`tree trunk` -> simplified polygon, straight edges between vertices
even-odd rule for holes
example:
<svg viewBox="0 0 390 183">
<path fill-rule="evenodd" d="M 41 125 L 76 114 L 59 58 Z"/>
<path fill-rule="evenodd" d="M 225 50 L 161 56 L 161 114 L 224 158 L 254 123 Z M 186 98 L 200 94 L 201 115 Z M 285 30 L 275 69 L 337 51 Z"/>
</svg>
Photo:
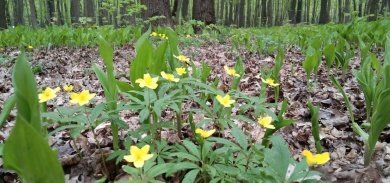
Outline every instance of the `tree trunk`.
<svg viewBox="0 0 390 183">
<path fill-rule="evenodd" d="M 216 23 L 215 14 L 214 4 L 214 0 L 193 0 L 193 12 L 192 10 L 193 19 L 196 20 L 204 22 L 207 25 Z M 196 33 L 200 33 L 201 31 L 200 27 L 194 27 Z"/>
<path fill-rule="evenodd" d="M 72 23 L 77 23 L 79 22 L 80 12 L 80 1 L 78 0 L 71 0 L 71 15 Z"/>
<path fill-rule="evenodd" d="M 0 30 L 8 28 L 7 27 L 6 11 L 6 6 L 7 8 L 5 0 L 0 0 Z"/>
<path fill-rule="evenodd" d="M 245 0 L 240 0 L 239 6 L 237 10 L 238 10 L 238 27 L 245 27 Z"/>
<path fill-rule="evenodd" d="M 229 17 L 229 5 L 230 5 L 229 1 L 226 1 L 225 4 L 225 9 L 224 24 L 226 26 L 230 26 Z"/>
<path fill-rule="evenodd" d="M 267 5 L 267 24 L 269 27 L 273 25 L 273 0 L 268 0 Z"/>
<path fill-rule="evenodd" d="M 142 14 L 145 21 L 146 20 L 149 18 L 156 16 L 163 16 L 166 18 L 159 19 L 152 22 L 152 25 L 155 26 L 172 26 L 173 24 L 172 17 L 171 19 L 170 5 L 170 1 L 168 0 L 141 0 L 141 4 L 145 5 L 147 8 L 147 10 L 144 10 Z"/>
<path fill-rule="evenodd" d="M 315 24 L 316 22 L 316 14 L 317 4 L 317 0 L 314 0 L 313 4 L 312 19 L 312 24 Z"/>
<path fill-rule="evenodd" d="M 310 22 L 310 15 L 309 17 L 310 11 L 310 0 L 306 0 L 306 4 L 305 17 L 305 21 L 308 25 Z"/>
<path fill-rule="evenodd" d="M 220 0 L 220 9 L 218 17 L 219 16 L 220 23 L 223 24 L 224 20 L 224 16 L 225 6 L 225 0 Z"/>
<path fill-rule="evenodd" d="M 343 23 L 344 22 L 343 9 L 343 5 L 342 0 L 338 0 L 338 23 Z"/>
<path fill-rule="evenodd" d="M 93 18 L 95 15 L 95 5 L 93 0 L 84 0 L 84 17 L 86 17 Z"/>
<path fill-rule="evenodd" d="M 251 11 L 252 5 L 251 0 L 248 0 L 247 3 L 247 9 L 246 20 L 247 18 L 246 23 L 246 27 L 251 27 L 252 25 L 251 20 L 252 22 L 252 14 L 251 16 L 252 11 L 251 13 L 252 9 Z"/>
<path fill-rule="evenodd" d="M 181 12 L 183 20 L 187 21 L 189 19 L 188 14 L 188 12 L 189 0 L 183 0 L 181 10 Z"/>
<path fill-rule="evenodd" d="M 260 0 L 256 0 L 255 5 L 254 20 L 254 25 L 257 26 L 259 25 L 260 15 Z"/>
<path fill-rule="evenodd" d="M 303 4 L 302 0 L 298 0 L 297 8 L 296 17 L 295 19 L 297 24 L 302 22 L 302 14 Z"/>
<path fill-rule="evenodd" d="M 364 0 L 359 0 L 358 11 L 358 16 L 361 17 L 362 17 L 363 13 L 362 10 L 363 6 L 363 2 L 362 1 Z"/>
<path fill-rule="evenodd" d="M 344 23 L 347 22 L 349 22 L 351 19 L 350 2 L 351 4 L 350 0 L 345 0 L 344 11 Z"/>
<path fill-rule="evenodd" d="M 36 9 L 34 0 L 28 0 L 29 4 L 30 14 L 31 26 L 35 28 L 36 28 L 38 23 L 37 22 Z"/>
<path fill-rule="evenodd" d="M 368 12 L 369 14 L 368 21 L 373 21 L 377 19 L 378 11 L 379 6 L 378 8 L 378 6 L 379 0 L 370 0 L 368 3 Z"/>
<path fill-rule="evenodd" d="M 296 24 L 296 8 L 297 0 L 290 0 L 289 16 L 289 22 L 293 24 Z"/>
<path fill-rule="evenodd" d="M 261 24 L 262 26 L 266 26 L 267 20 L 267 8 L 266 1 L 268 0 L 261 0 Z"/>
<path fill-rule="evenodd" d="M 319 24 L 325 24 L 329 22 L 330 20 L 328 6 L 329 0 L 321 0 L 321 6 L 320 11 Z"/>
<path fill-rule="evenodd" d="M 229 1 L 229 10 L 228 23 L 229 27 L 233 22 L 233 9 L 234 5 L 232 1 Z"/>
<path fill-rule="evenodd" d="M 14 3 L 14 10 L 13 8 L 14 22 L 15 26 L 18 25 L 23 25 L 24 21 L 24 1 L 22 0 L 15 0 L 13 1 Z"/>
</svg>

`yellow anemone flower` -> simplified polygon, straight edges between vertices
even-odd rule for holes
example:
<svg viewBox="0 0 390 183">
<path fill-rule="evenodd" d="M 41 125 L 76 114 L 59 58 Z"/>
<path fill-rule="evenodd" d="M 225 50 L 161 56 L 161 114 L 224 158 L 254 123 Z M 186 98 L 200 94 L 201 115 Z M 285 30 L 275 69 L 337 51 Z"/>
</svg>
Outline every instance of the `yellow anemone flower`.
<svg viewBox="0 0 390 183">
<path fill-rule="evenodd" d="M 82 106 L 89 103 L 89 101 L 97 94 L 91 93 L 88 91 L 90 90 L 85 90 L 79 93 L 71 93 L 70 95 L 70 99 L 71 97 L 70 103 L 75 104 L 80 104 L 78 105 Z"/>
<path fill-rule="evenodd" d="M 158 33 L 156 32 L 152 32 L 150 35 L 150 36 L 155 37 L 159 36 L 158 35 Z"/>
<path fill-rule="evenodd" d="M 63 86 L 63 89 L 67 92 L 71 92 L 73 90 L 73 86 L 69 84 L 68 86 L 67 84 Z"/>
<path fill-rule="evenodd" d="M 182 67 L 184 68 L 176 68 L 176 70 L 177 74 L 181 76 L 182 75 L 187 73 L 186 70 L 186 68 Z"/>
<path fill-rule="evenodd" d="M 161 72 L 161 76 L 165 79 L 169 81 L 176 82 L 180 81 L 179 80 L 179 78 L 175 78 L 173 74 L 168 74 L 163 71 Z"/>
<path fill-rule="evenodd" d="M 239 77 L 240 75 L 236 73 L 235 69 L 233 68 L 229 68 L 228 66 L 224 66 L 224 69 L 228 75 Z"/>
<path fill-rule="evenodd" d="M 153 156 L 153 154 L 148 154 L 150 147 L 149 145 L 145 145 L 140 149 L 136 146 L 131 146 L 130 149 L 130 155 L 128 155 L 124 156 L 124 159 L 128 162 L 132 162 L 136 168 L 140 168 L 143 167 L 145 161 L 146 161 L 152 158 Z"/>
<path fill-rule="evenodd" d="M 190 63 L 190 58 L 189 58 L 184 55 L 177 55 L 179 56 L 174 55 L 174 57 L 178 59 L 179 61 L 187 63 Z"/>
<path fill-rule="evenodd" d="M 232 103 L 233 104 L 235 101 L 236 100 L 231 100 L 230 96 L 228 95 L 226 95 L 222 97 L 221 95 L 217 95 L 216 98 L 220 104 L 221 104 L 225 107 L 230 107 Z"/>
<path fill-rule="evenodd" d="M 202 138 L 206 138 L 210 137 L 213 133 L 215 133 L 216 130 L 215 129 L 209 130 L 205 130 L 198 128 L 195 130 L 196 135 L 197 134 L 199 134 Z"/>
<path fill-rule="evenodd" d="M 33 49 L 33 46 L 29 45 L 28 44 L 28 49 Z"/>
<path fill-rule="evenodd" d="M 43 91 L 41 92 L 43 93 L 38 94 L 39 102 L 40 103 L 46 102 L 50 100 L 55 98 L 57 96 L 56 94 L 59 90 L 60 92 L 60 88 L 58 87 L 54 89 L 52 89 L 49 87 L 48 87 Z"/>
<path fill-rule="evenodd" d="M 262 82 L 267 84 L 273 87 L 280 85 L 277 83 L 275 83 L 275 81 L 273 79 L 269 78 L 265 80 L 262 78 L 261 77 Z"/>
<path fill-rule="evenodd" d="M 330 157 L 329 152 L 325 152 L 320 154 L 313 155 L 309 150 L 304 150 L 302 153 L 302 154 L 305 158 L 307 163 L 309 166 L 320 165 L 327 163 L 330 159 Z"/>
<path fill-rule="evenodd" d="M 191 38 L 191 36 L 192 35 L 188 34 L 187 33 L 186 38 Z"/>
<path fill-rule="evenodd" d="M 258 118 L 258 123 L 265 128 L 271 129 L 275 129 L 275 126 L 271 124 L 273 120 L 272 117 L 268 116 L 264 116 L 266 117 L 262 117 Z"/>
<path fill-rule="evenodd" d="M 138 83 L 141 88 L 144 88 L 146 86 L 148 88 L 152 89 L 156 89 L 158 87 L 157 80 L 158 82 L 158 77 L 156 77 L 152 78 L 150 74 L 144 74 L 143 78 L 138 79 L 134 82 Z"/>
</svg>

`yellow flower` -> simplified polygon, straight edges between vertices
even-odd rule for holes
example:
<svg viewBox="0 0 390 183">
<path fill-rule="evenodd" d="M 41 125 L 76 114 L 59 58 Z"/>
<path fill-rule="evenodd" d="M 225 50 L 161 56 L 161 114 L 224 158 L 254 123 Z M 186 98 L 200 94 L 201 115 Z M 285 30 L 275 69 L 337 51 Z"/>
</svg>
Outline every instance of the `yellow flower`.
<svg viewBox="0 0 390 183">
<path fill-rule="evenodd" d="M 58 87 L 54 89 L 52 89 L 49 87 L 48 87 L 43 91 L 41 92 L 43 93 L 38 94 L 39 102 L 40 103 L 46 102 L 50 100 L 55 98 L 57 96 L 56 94 L 59 90 L 60 92 L 60 88 Z"/>
<path fill-rule="evenodd" d="M 310 166 L 317 165 L 321 165 L 327 163 L 330 159 L 330 157 L 329 152 L 325 152 L 320 154 L 313 155 L 309 150 L 304 150 L 302 153 L 302 154 L 305 158 L 308 165 Z"/>
<path fill-rule="evenodd" d="M 262 126 L 269 129 L 275 129 L 275 126 L 271 124 L 273 120 L 272 117 L 268 116 L 266 116 L 264 117 L 258 118 L 258 123 Z"/>
<path fill-rule="evenodd" d="M 158 87 L 157 80 L 158 82 L 158 77 L 151 78 L 150 74 L 144 74 L 143 79 L 141 78 L 136 80 L 135 82 L 138 83 L 141 88 L 144 88 L 145 86 L 151 89 L 156 89 Z"/>
<path fill-rule="evenodd" d="M 80 104 L 78 105 L 82 106 L 86 104 L 90 102 L 89 101 L 97 94 L 91 93 L 89 93 L 89 90 L 85 90 L 79 93 L 71 93 L 70 95 L 70 99 L 71 97 L 70 103 L 75 104 Z"/>
<path fill-rule="evenodd" d="M 236 73 L 236 72 L 234 68 L 230 68 L 226 66 L 224 66 L 224 69 L 228 75 L 239 77 L 240 75 Z"/>
<path fill-rule="evenodd" d="M 182 67 L 184 68 L 176 68 L 176 70 L 177 74 L 181 76 L 182 75 L 187 73 L 186 70 L 186 68 Z"/>
<path fill-rule="evenodd" d="M 180 55 L 178 56 L 174 55 L 174 57 L 178 59 L 179 61 L 187 63 L 190 63 L 190 59 L 184 55 Z"/>
<path fill-rule="evenodd" d="M 188 34 L 187 33 L 186 38 L 191 38 L 191 36 L 192 35 Z"/>
<path fill-rule="evenodd" d="M 152 32 L 150 35 L 150 36 L 155 37 L 159 36 L 158 35 L 158 33 L 156 32 Z"/>
<path fill-rule="evenodd" d="M 124 159 L 128 162 L 132 162 L 136 168 L 140 168 L 143 167 L 145 161 L 146 161 L 152 158 L 153 156 L 153 154 L 148 154 L 150 147 L 149 145 L 145 145 L 140 149 L 136 146 L 131 146 L 130 149 L 130 155 L 128 155 L 124 156 Z"/>
<path fill-rule="evenodd" d="M 225 107 L 230 107 L 232 103 L 233 104 L 235 101 L 236 100 L 231 100 L 229 95 L 225 95 L 223 98 L 221 95 L 217 95 L 216 99 L 217 99 L 219 103 L 223 105 Z"/>
<path fill-rule="evenodd" d="M 63 86 L 63 89 L 67 92 L 71 92 L 73 90 L 73 86 L 69 84 L 68 86 L 67 84 Z"/>
<path fill-rule="evenodd" d="M 29 45 L 28 44 L 28 49 L 33 49 L 33 46 Z"/>
<path fill-rule="evenodd" d="M 197 134 L 199 134 L 202 138 L 206 138 L 210 137 L 213 133 L 215 133 L 216 130 L 215 129 L 209 130 L 205 130 L 198 128 L 195 130 L 196 135 Z"/>
<path fill-rule="evenodd" d="M 168 74 L 163 71 L 161 72 L 161 76 L 165 79 L 169 81 L 176 82 L 180 81 L 179 80 L 179 78 L 175 78 L 173 74 Z"/>
<path fill-rule="evenodd" d="M 261 77 L 262 82 L 267 84 L 273 87 L 280 85 L 278 83 L 274 83 L 274 80 L 270 78 L 269 78 L 265 80 L 262 78 Z"/>
</svg>

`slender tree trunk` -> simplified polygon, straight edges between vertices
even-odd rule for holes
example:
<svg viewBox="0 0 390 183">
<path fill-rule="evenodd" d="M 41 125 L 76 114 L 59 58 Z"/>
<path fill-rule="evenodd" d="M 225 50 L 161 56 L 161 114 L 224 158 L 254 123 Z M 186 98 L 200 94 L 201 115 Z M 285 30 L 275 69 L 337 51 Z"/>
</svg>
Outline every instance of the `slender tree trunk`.
<svg viewBox="0 0 390 183">
<path fill-rule="evenodd" d="M 187 21 L 189 19 L 188 14 L 189 0 L 183 0 L 182 5 L 181 12 L 183 20 Z"/>
<path fill-rule="evenodd" d="M 267 6 L 266 1 L 268 0 L 261 0 L 261 24 L 262 26 L 266 26 L 267 22 Z"/>
<path fill-rule="evenodd" d="M 270 28 L 273 24 L 273 0 L 268 0 L 267 5 L 267 24 Z"/>
<path fill-rule="evenodd" d="M 296 10 L 297 0 L 290 0 L 289 16 L 289 22 L 293 24 L 296 24 Z"/>
<path fill-rule="evenodd" d="M 36 28 L 38 23 L 37 22 L 36 9 L 34 0 L 28 0 L 29 4 L 30 14 L 31 26 L 35 28 Z"/>
<path fill-rule="evenodd" d="M 79 22 L 80 12 L 80 1 L 78 0 L 71 0 L 71 15 L 72 23 L 77 23 Z"/>
<path fill-rule="evenodd" d="M 238 26 L 241 27 L 245 27 L 245 0 L 240 0 L 239 6 L 237 10 L 238 10 Z"/>
<path fill-rule="evenodd" d="M 252 25 L 251 20 L 252 22 L 252 4 L 251 0 L 248 0 L 247 3 L 247 12 L 246 19 L 247 17 L 246 23 L 246 27 L 251 27 Z"/>
<path fill-rule="evenodd" d="M 216 23 L 215 13 L 214 4 L 214 0 L 193 0 L 193 19 L 198 20 L 203 22 L 207 25 Z M 194 27 L 196 33 L 200 33 L 202 31 L 200 27 Z"/>
<path fill-rule="evenodd" d="M 312 19 L 312 24 L 315 24 L 316 22 L 316 14 L 317 4 L 317 0 L 314 0 L 313 4 Z"/>
<path fill-rule="evenodd" d="M 351 4 L 350 0 L 345 0 L 344 11 L 344 22 L 349 22 L 351 19 L 350 2 Z"/>
<path fill-rule="evenodd" d="M 308 25 L 310 22 L 310 15 L 309 17 L 310 11 L 310 0 L 306 0 L 306 4 L 305 17 L 305 21 Z"/>
<path fill-rule="evenodd" d="M 22 0 L 15 0 L 12 2 L 14 2 L 13 6 L 14 10 L 13 8 L 14 21 L 15 25 L 23 25 L 24 21 L 24 1 Z"/>
<path fill-rule="evenodd" d="M 93 0 L 85 0 L 83 1 L 84 3 L 84 17 L 94 18 L 95 16 L 95 4 Z"/>
<path fill-rule="evenodd" d="M 7 27 L 6 11 L 6 1 L 4 0 L 0 0 L 0 30 L 8 28 Z"/>
<path fill-rule="evenodd" d="M 353 0 L 353 11 L 357 12 L 355 11 L 357 11 L 357 7 L 356 0 Z"/>
<path fill-rule="evenodd" d="M 254 20 L 254 25 L 257 26 L 259 25 L 260 15 L 260 0 L 254 0 L 256 1 L 255 4 Z"/>
<path fill-rule="evenodd" d="M 46 19 L 47 19 L 46 21 L 50 23 L 51 22 L 52 22 L 55 16 L 55 5 L 54 0 L 46 0 Z"/>
<path fill-rule="evenodd" d="M 298 24 L 302 22 L 302 14 L 303 4 L 302 0 L 298 0 L 297 9 L 296 16 L 295 20 L 296 18 L 296 23 Z"/>
<path fill-rule="evenodd" d="M 378 6 L 379 0 L 370 0 L 369 3 L 368 8 L 369 18 L 368 16 L 368 21 L 373 21 L 377 19 L 378 11 L 379 6 L 378 8 Z"/>
<path fill-rule="evenodd" d="M 223 24 L 224 24 L 224 18 L 225 4 L 225 0 L 220 0 L 220 9 L 218 17 L 219 16 L 220 23 Z"/>
<path fill-rule="evenodd" d="M 328 6 L 330 2 L 328 1 L 330 0 L 321 0 L 321 6 L 320 11 L 319 24 L 325 24 L 329 22 L 330 20 Z"/>
<path fill-rule="evenodd" d="M 229 26 L 232 25 L 233 21 L 233 9 L 234 5 L 233 2 L 229 1 L 229 6 L 230 4 L 229 9 L 228 24 Z"/>
<path fill-rule="evenodd" d="M 57 0 L 56 2 L 56 6 L 57 20 L 57 24 L 59 25 L 63 25 L 64 23 L 64 19 L 62 14 L 61 1 L 62 0 Z"/>
<path fill-rule="evenodd" d="M 363 6 L 363 2 L 362 1 L 364 0 L 359 0 L 358 11 L 358 16 L 361 17 L 362 17 L 363 13 L 363 9 L 362 11 Z"/>
<path fill-rule="evenodd" d="M 343 9 L 343 5 L 342 0 L 338 0 L 338 23 L 343 23 L 344 22 Z"/>
<path fill-rule="evenodd" d="M 148 9 L 143 11 L 143 16 L 144 20 L 146 20 L 154 16 L 163 16 L 166 18 L 155 20 L 157 21 L 152 22 L 152 25 L 157 26 L 173 26 L 173 22 L 171 17 L 170 6 L 170 1 L 168 0 L 141 0 L 141 4 L 145 5 L 147 8 Z"/>
<path fill-rule="evenodd" d="M 229 17 L 229 13 L 230 3 L 231 2 L 227 1 L 225 3 L 225 9 L 224 24 L 226 26 L 230 26 Z"/>
<path fill-rule="evenodd" d="M 237 0 L 235 4 L 235 11 L 234 18 L 234 22 L 236 26 L 239 26 L 239 17 L 240 3 L 241 0 Z"/>
</svg>

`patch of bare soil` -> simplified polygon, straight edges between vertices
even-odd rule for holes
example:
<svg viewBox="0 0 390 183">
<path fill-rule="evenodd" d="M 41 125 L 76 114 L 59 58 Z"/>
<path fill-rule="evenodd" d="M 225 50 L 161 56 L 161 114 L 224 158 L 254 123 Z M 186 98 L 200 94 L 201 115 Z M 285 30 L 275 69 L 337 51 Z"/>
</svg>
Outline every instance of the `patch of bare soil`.
<svg viewBox="0 0 390 183">
<path fill-rule="evenodd" d="M 300 152 L 304 149 L 314 150 L 314 141 L 311 135 L 310 113 L 305 103 L 310 100 L 316 105 L 320 106 L 321 141 L 326 151 L 331 153 L 331 161 L 323 166 L 315 168 L 323 173 L 323 179 L 332 182 L 390 182 L 390 143 L 390 129 L 386 130 L 381 137 L 382 143 L 378 143 L 375 159 L 370 167 L 363 167 L 363 141 L 353 133 L 342 96 L 331 84 L 328 71 L 322 66 L 315 77 L 308 81 L 302 67 L 303 57 L 300 50 L 296 48 L 286 50 L 285 61 L 281 71 L 281 100 L 288 99 L 289 107 L 286 116 L 295 120 L 294 124 L 281 130 L 279 133 L 286 139 L 295 158 L 300 159 Z M 61 47 L 49 49 L 37 49 L 27 54 L 36 73 L 36 79 L 38 86 L 43 88 L 47 86 L 54 87 L 68 83 L 75 85 L 75 90 L 88 89 L 97 94 L 97 103 L 103 100 L 103 91 L 96 77 L 91 69 L 92 64 L 103 65 L 97 49 L 88 47 L 76 48 Z M 109 123 L 104 123 L 95 129 L 99 143 L 103 147 L 103 152 L 97 151 L 97 144 L 91 132 L 86 130 L 76 139 L 75 143 L 71 142 L 69 132 L 63 131 L 55 134 L 52 138 L 50 143 L 52 147 L 60 150 L 58 155 L 64 168 L 68 182 L 90 182 L 99 178 L 104 173 L 100 161 L 111 153 L 112 139 Z M 207 63 L 213 68 L 209 80 L 219 79 L 219 88 L 226 91 L 231 81 L 224 72 L 223 66 L 233 66 L 238 58 L 242 58 L 245 64 L 245 73 L 240 84 L 240 89 L 249 95 L 258 95 L 261 87 L 260 70 L 266 67 L 273 67 L 275 55 L 263 55 L 233 50 L 231 46 L 214 43 L 206 43 L 198 47 L 182 47 L 183 54 L 190 56 L 198 67 L 203 62 Z M 364 97 L 350 71 L 344 78 L 334 69 L 351 101 L 356 120 L 361 123 L 365 117 Z M 6 56 L 7 61 L 0 63 L 0 111 L 5 101 L 13 92 L 11 81 L 12 66 L 19 52 L 14 49 L 7 49 L 1 54 Z M 134 45 L 125 45 L 114 50 L 117 78 L 124 81 L 128 81 L 129 71 L 129 61 L 134 58 Z M 264 134 L 257 124 L 247 124 L 239 121 L 235 121 L 252 139 L 259 140 Z M 130 129 L 121 131 L 123 139 L 127 132 L 136 129 L 139 125 L 138 115 L 125 110 L 121 114 L 123 120 L 130 125 Z M 8 121 L 0 131 L 0 141 L 6 139 L 14 123 L 15 111 L 13 111 Z M 0 181 L 11 182 L 15 179 L 12 173 L 2 168 L 2 161 L 0 157 Z M 115 179 L 123 178 L 124 174 L 118 170 L 114 162 L 108 162 L 106 169 L 117 177 L 109 177 Z M 357 52 L 350 64 L 351 69 L 359 68 L 359 56 Z M 51 106 L 66 105 L 65 100 L 59 97 L 51 102 Z M 179 140 L 174 134 L 166 132 L 162 135 L 171 141 Z M 274 101 L 271 91 L 266 101 Z M 78 156 L 77 151 L 82 151 L 83 157 Z M 166 111 L 165 115 L 169 118 L 170 111 Z M 195 116 L 195 118 L 202 118 L 202 116 Z M 313 86 L 308 88 L 309 83 Z"/>
</svg>

